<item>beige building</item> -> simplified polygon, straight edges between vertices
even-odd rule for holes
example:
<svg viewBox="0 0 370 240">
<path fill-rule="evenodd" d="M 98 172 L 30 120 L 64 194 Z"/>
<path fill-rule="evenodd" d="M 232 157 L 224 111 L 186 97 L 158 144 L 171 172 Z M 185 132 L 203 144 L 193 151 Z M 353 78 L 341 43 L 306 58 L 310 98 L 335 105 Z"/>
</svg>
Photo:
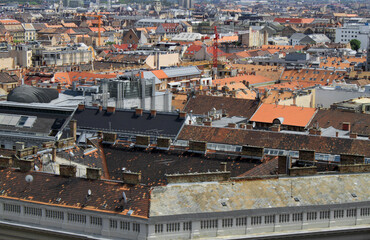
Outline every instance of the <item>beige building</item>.
<svg viewBox="0 0 370 240">
<path fill-rule="evenodd" d="M 24 40 L 25 42 L 34 41 L 36 40 L 36 30 L 33 26 L 32 24 L 28 23 L 22 23 L 22 25 L 24 29 Z"/>
</svg>

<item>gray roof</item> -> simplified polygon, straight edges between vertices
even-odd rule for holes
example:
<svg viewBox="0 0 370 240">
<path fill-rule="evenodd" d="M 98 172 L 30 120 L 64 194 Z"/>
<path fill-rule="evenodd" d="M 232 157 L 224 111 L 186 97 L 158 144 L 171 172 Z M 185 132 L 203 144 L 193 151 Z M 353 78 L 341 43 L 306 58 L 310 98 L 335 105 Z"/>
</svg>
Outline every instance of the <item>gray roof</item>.
<svg viewBox="0 0 370 240">
<path fill-rule="evenodd" d="M 188 67 L 182 67 L 165 69 L 163 70 L 166 75 L 170 78 L 177 77 L 187 76 L 201 74 L 201 70 L 197 69 L 199 68 L 195 66 L 190 66 Z"/>
<path fill-rule="evenodd" d="M 57 98 L 59 93 L 56 89 L 50 89 L 33 87 L 28 85 L 22 85 L 14 89 L 8 94 L 7 99 L 9 101 L 24 103 L 48 103 L 53 100 Z"/>
<path fill-rule="evenodd" d="M 370 180 L 370 174 L 365 174 L 330 175 L 320 176 L 298 177 L 293 178 L 287 177 L 275 179 L 267 179 L 247 181 L 207 182 L 200 183 L 172 184 L 160 187 L 154 187 L 151 194 L 150 217 L 186 214 L 191 214 L 235 211 L 239 210 L 262 209 L 290 207 L 299 207 L 316 205 L 324 205 L 339 204 L 370 201 L 370 194 L 368 184 Z M 301 200 L 297 202 L 290 196 L 297 197 Z M 357 194 L 355 199 L 351 194 L 353 193 Z M 220 203 L 225 202 L 226 207 Z"/>
<path fill-rule="evenodd" d="M 302 33 L 294 33 L 290 38 L 290 39 L 299 40 L 304 39 L 302 38 L 306 37 L 306 35 Z"/>
</svg>

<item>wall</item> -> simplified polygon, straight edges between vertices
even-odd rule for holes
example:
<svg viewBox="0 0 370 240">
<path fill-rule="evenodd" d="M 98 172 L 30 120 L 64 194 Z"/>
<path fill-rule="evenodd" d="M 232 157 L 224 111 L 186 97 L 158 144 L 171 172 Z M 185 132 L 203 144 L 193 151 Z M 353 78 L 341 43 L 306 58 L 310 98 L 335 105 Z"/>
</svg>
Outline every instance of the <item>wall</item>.
<svg viewBox="0 0 370 240">
<path fill-rule="evenodd" d="M 312 91 L 311 94 L 304 95 L 300 96 L 298 96 L 295 98 L 295 102 L 296 106 L 301 107 L 314 107 L 314 95 Z M 293 98 L 289 98 L 291 99 L 283 100 L 279 101 L 278 104 L 280 105 L 284 105 L 289 106 L 294 104 L 294 100 Z"/>
<path fill-rule="evenodd" d="M 0 70 L 10 69 L 14 69 L 15 67 L 15 59 L 11 57 L 7 58 L 0 58 Z"/>
<path fill-rule="evenodd" d="M 160 54 L 159 57 L 159 68 L 163 67 L 174 66 L 175 66 L 180 63 L 179 57 L 179 53 L 170 53 L 166 54 Z M 145 62 L 149 67 L 154 69 L 157 67 L 156 62 L 156 56 L 154 55 L 149 55 Z"/>
</svg>

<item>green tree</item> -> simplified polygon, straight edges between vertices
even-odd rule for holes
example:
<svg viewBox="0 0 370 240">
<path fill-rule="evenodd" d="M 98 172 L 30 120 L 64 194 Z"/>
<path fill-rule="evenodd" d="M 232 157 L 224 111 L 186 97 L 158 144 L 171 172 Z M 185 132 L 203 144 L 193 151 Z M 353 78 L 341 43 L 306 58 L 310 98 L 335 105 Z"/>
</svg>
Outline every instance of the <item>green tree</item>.
<svg viewBox="0 0 370 240">
<path fill-rule="evenodd" d="M 352 39 L 350 42 L 351 48 L 353 50 L 358 51 L 359 48 L 360 50 L 361 43 L 360 41 L 356 39 Z"/>
</svg>

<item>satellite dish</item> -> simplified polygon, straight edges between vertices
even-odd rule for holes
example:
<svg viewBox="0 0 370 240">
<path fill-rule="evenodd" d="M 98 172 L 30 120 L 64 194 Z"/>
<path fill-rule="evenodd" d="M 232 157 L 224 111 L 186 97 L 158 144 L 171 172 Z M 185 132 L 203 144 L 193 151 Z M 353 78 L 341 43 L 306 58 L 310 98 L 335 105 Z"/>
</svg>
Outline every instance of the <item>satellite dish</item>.
<svg viewBox="0 0 370 240">
<path fill-rule="evenodd" d="M 37 171 L 39 170 L 39 167 L 36 165 L 34 165 L 34 170 Z"/>
<path fill-rule="evenodd" d="M 88 196 L 91 196 L 92 194 L 92 193 L 91 189 L 88 189 Z"/>
<path fill-rule="evenodd" d="M 124 202 L 124 204 L 127 204 L 127 198 L 125 192 L 122 192 L 122 199 Z"/>
<path fill-rule="evenodd" d="M 31 183 L 33 180 L 33 176 L 32 175 L 28 175 L 25 177 L 25 181 L 28 183 Z"/>
</svg>

